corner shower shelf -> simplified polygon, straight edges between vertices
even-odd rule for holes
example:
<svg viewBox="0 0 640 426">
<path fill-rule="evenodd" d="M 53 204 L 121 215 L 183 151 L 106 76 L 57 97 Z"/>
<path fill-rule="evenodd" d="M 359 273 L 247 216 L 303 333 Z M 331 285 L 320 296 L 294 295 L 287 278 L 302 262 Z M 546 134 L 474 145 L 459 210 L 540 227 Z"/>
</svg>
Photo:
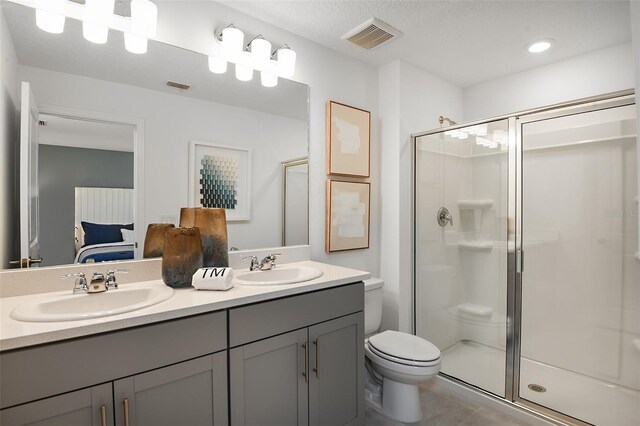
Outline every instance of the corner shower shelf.
<svg viewBox="0 0 640 426">
<path fill-rule="evenodd" d="M 478 240 L 476 241 L 461 241 L 457 243 L 459 250 L 482 251 L 488 251 L 492 250 L 493 246 L 494 245 L 492 241 L 484 241 Z"/>
<path fill-rule="evenodd" d="M 458 205 L 459 209 L 487 209 L 492 207 L 494 202 L 490 199 L 468 199 L 464 200 L 458 200 Z"/>
</svg>

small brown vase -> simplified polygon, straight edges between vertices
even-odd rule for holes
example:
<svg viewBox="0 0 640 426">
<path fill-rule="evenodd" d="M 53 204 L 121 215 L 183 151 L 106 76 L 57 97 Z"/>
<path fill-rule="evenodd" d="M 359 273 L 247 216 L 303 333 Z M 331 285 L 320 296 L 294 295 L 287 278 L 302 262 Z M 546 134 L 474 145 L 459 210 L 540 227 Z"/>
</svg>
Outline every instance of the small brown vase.
<svg viewBox="0 0 640 426">
<path fill-rule="evenodd" d="M 145 237 L 143 253 L 143 258 L 153 258 L 162 257 L 166 233 L 170 229 L 176 228 L 174 224 L 160 223 L 153 223 L 148 225 Z"/>
<path fill-rule="evenodd" d="M 165 284 L 173 288 L 191 287 L 192 277 L 197 270 L 203 266 L 203 256 L 201 236 L 198 228 L 174 228 L 167 231 L 163 249 L 162 262 L 162 278 Z"/>
<path fill-rule="evenodd" d="M 208 267 L 228 267 L 228 248 L 227 235 L 226 216 L 225 209 L 215 208 L 187 207 L 189 208 L 181 208 L 180 217 L 180 226 L 193 227 L 199 228 L 202 237 L 203 255 L 203 266 Z"/>
</svg>

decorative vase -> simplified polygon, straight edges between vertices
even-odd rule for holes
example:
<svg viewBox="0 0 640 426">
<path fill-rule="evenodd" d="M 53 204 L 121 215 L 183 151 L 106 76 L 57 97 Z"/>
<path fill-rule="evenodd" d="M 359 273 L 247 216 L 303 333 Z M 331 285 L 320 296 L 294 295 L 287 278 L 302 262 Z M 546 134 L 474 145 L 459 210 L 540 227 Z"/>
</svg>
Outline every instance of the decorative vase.
<svg viewBox="0 0 640 426">
<path fill-rule="evenodd" d="M 175 228 L 175 224 L 159 223 L 153 223 L 148 225 L 145 237 L 143 253 L 143 258 L 153 258 L 162 257 L 164 244 L 167 231 Z"/>
<path fill-rule="evenodd" d="M 191 287 L 192 277 L 197 270 L 203 266 L 203 256 L 201 236 L 198 228 L 185 228 L 181 227 L 167 230 L 163 248 L 162 261 L 162 278 L 165 284 L 173 288 Z"/>
<path fill-rule="evenodd" d="M 226 217 L 225 209 L 221 208 L 186 207 L 181 209 L 180 216 L 180 226 L 193 227 L 197 227 L 200 231 L 202 240 L 203 254 L 203 266 L 208 267 L 228 267 L 228 247 Z"/>
</svg>

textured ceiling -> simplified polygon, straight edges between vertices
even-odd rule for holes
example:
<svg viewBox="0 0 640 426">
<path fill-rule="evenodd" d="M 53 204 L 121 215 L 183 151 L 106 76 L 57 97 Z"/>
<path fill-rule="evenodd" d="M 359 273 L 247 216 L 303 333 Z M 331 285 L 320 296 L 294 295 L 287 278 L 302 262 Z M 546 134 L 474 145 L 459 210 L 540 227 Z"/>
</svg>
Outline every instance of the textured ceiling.
<svg viewBox="0 0 640 426">
<path fill-rule="evenodd" d="M 313 0 L 283 0 L 242 1 L 220 1 L 227 6 L 275 25 L 339 52 L 375 66 L 380 66 L 397 59 L 409 62 L 463 87 L 629 41 L 631 37 L 628 1 L 611 0 L 603 1 L 588 0 L 576 1 L 469 1 L 349 0 L 345 1 Z M 379 18 L 403 32 L 403 36 L 377 49 L 366 51 L 340 39 L 343 34 L 371 17 Z M 536 38 L 552 38 L 556 40 L 554 48 L 546 53 L 534 55 L 527 52 L 523 46 Z"/>
</svg>

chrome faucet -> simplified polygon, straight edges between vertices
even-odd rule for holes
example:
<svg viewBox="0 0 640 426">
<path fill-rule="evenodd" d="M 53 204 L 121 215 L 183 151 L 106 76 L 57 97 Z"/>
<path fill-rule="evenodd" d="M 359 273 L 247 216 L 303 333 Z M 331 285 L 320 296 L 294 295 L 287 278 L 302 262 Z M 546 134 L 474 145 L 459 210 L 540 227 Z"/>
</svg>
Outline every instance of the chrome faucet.
<svg viewBox="0 0 640 426">
<path fill-rule="evenodd" d="M 101 293 L 111 289 L 117 289 L 118 287 L 115 274 L 117 272 L 128 272 L 128 270 L 109 270 L 105 279 L 104 273 L 94 272 L 92 275 L 91 280 L 88 284 L 85 273 L 82 272 L 63 275 L 60 277 L 63 279 L 72 278 L 76 278 L 73 290 L 73 294 L 86 294 Z"/>
<path fill-rule="evenodd" d="M 244 256 L 241 258 L 242 260 L 251 259 L 251 263 L 249 269 L 252 271 L 259 271 L 261 268 L 257 256 L 253 255 L 249 255 L 251 256 Z"/>
<path fill-rule="evenodd" d="M 251 263 L 249 269 L 252 271 L 265 271 L 270 270 L 276 267 L 276 256 L 280 256 L 280 253 L 274 253 L 266 256 L 259 262 L 257 256 L 253 255 L 247 256 L 242 257 L 243 260 L 247 259 L 251 259 Z"/>
<path fill-rule="evenodd" d="M 117 269 L 113 270 L 108 270 L 106 279 L 105 286 L 107 290 L 116 289 L 118 288 L 118 286 L 115 274 L 118 272 L 125 273 L 129 272 L 129 270 L 125 269 Z"/>
<path fill-rule="evenodd" d="M 76 278 L 73 290 L 73 294 L 84 293 L 88 293 L 88 286 L 85 274 L 81 272 L 79 273 L 75 273 L 63 275 L 60 277 L 61 279 Z"/>
<path fill-rule="evenodd" d="M 282 255 L 279 253 L 272 253 L 274 254 L 270 254 L 261 260 L 259 266 L 259 270 L 265 271 L 270 270 L 276 267 L 276 257 Z"/>
</svg>

